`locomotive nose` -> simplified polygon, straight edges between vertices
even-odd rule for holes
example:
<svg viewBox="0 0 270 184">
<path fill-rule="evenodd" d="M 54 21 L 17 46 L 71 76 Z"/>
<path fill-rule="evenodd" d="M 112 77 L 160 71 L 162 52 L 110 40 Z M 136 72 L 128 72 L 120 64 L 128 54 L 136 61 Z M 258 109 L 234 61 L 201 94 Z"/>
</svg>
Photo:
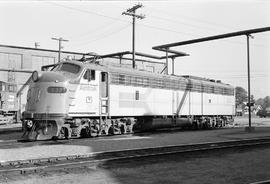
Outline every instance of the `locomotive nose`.
<svg viewBox="0 0 270 184">
<path fill-rule="evenodd" d="M 68 89 L 68 79 L 64 76 L 58 73 L 54 72 L 39 72 L 35 71 L 32 75 L 32 79 L 33 83 L 30 85 L 27 98 L 27 106 L 26 110 L 33 113 L 57 113 L 64 114 L 66 113 L 66 109 Z"/>
</svg>

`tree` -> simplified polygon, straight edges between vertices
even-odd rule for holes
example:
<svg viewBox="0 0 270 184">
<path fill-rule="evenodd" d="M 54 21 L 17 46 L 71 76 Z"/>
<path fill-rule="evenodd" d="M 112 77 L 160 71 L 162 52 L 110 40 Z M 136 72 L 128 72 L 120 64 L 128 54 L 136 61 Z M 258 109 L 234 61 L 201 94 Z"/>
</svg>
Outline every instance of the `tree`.
<svg viewBox="0 0 270 184">
<path fill-rule="evenodd" d="M 262 108 L 265 109 L 269 107 L 270 107 L 270 96 L 266 96 L 265 98 L 258 98 L 260 99 L 256 100 L 256 104 L 258 105 L 261 105 Z"/>
<path fill-rule="evenodd" d="M 257 99 L 255 103 L 257 104 L 255 105 L 261 105 L 259 106 L 263 107 L 264 101 L 264 99 L 262 98 L 258 98 L 260 99 Z"/>
<path fill-rule="evenodd" d="M 243 107 L 245 101 L 246 102 L 247 102 L 248 96 L 247 97 L 247 92 L 244 88 L 237 86 L 235 89 L 236 106 L 237 107 Z"/>
</svg>

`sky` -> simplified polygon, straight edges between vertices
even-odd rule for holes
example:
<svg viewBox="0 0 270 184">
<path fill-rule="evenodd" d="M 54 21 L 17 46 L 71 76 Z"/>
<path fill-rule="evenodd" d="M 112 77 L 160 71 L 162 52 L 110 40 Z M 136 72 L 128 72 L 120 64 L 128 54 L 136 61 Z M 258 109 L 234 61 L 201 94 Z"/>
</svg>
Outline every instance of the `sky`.
<svg viewBox="0 0 270 184">
<path fill-rule="evenodd" d="M 166 53 L 153 50 L 153 46 L 177 42 L 209 36 L 244 30 L 270 26 L 270 1 L 264 0 L 193 0 L 171 1 L 166 1 L 0 1 L 0 44 L 30 47 L 34 47 L 34 43 L 38 42 L 41 49 L 58 49 L 58 43 L 50 38 L 55 37 L 61 37 L 70 41 L 63 43 L 64 51 L 82 52 L 86 53 L 93 52 L 100 54 L 107 54 L 116 52 L 132 50 L 132 20 L 130 16 L 122 15 L 122 13 L 136 4 L 140 3 L 144 6 L 137 10 L 136 14 L 144 14 L 145 18 L 136 20 L 136 51 L 156 55 L 162 56 Z M 190 54 L 190 56 L 175 58 L 175 73 L 179 75 L 191 75 L 215 79 L 236 86 L 240 86 L 247 89 L 247 45 L 245 36 L 230 38 L 170 48 Z M 257 99 L 270 95 L 270 32 L 253 34 L 254 38 L 250 40 L 251 93 Z"/>
</svg>

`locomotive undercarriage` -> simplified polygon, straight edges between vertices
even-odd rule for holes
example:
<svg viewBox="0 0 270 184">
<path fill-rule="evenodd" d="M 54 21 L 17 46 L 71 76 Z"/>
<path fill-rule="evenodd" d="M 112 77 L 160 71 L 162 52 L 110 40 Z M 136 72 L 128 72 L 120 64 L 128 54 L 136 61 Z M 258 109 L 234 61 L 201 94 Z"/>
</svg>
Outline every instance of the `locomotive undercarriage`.
<svg viewBox="0 0 270 184">
<path fill-rule="evenodd" d="M 31 140 L 29 141 L 36 140 L 44 140 L 51 139 L 53 135 L 56 135 L 58 131 L 59 127 L 59 120 L 61 121 L 61 119 L 54 120 L 53 119 L 43 120 L 38 120 L 28 119 L 23 121 L 23 132 L 24 132 L 22 136 L 23 140 Z"/>
<path fill-rule="evenodd" d="M 152 131 L 162 129 L 174 128 L 189 129 L 207 129 L 223 127 L 229 122 L 233 120 L 232 116 L 184 116 L 180 117 L 172 116 L 156 116 L 130 117 L 110 117 L 106 117 L 86 118 L 66 118 L 48 119 L 32 120 L 30 119 L 24 120 L 23 129 L 24 129 L 23 140 L 40 140 L 57 139 L 82 138 L 94 137 L 106 135 L 115 135 L 135 133 L 139 132 L 148 131 Z"/>
<path fill-rule="evenodd" d="M 70 119 L 65 122 L 65 125 L 70 125 L 68 126 L 64 126 L 65 131 L 60 131 L 58 138 L 63 132 L 65 138 L 76 137 L 80 137 L 84 138 L 89 137 L 95 137 L 105 135 L 110 135 L 123 134 L 132 133 L 132 127 L 135 123 L 135 119 L 133 118 L 121 118 L 109 119 L 105 117 L 101 117 L 99 118 L 78 118 Z"/>
<path fill-rule="evenodd" d="M 136 121 L 134 118 L 119 118 L 109 119 L 105 117 L 101 117 L 97 118 L 64 118 L 41 120 L 25 119 L 23 122 L 23 137 L 22 135 L 23 140 L 39 140 L 58 139 L 62 139 L 77 138 L 82 137 L 82 138 L 102 136 L 103 135 L 112 135 L 133 133 L 132 129 Z"/>
<path fill-rule="evenodd" d="M 159 117 L 141 117 L 136 120 L 138 120 L 136 124 L 134 125 L 135 129 L 133 131 L 137 132 L 144 131 L 151 131 L 161 129 L 173 128 L 190 129 L 205 129 L 218 128 L 226 126 L 229 122 L 233 121 L 233 117 L 231 116 L 183 116 L 179 117 L 173 116 L 163 116 Z"/>
</svg>

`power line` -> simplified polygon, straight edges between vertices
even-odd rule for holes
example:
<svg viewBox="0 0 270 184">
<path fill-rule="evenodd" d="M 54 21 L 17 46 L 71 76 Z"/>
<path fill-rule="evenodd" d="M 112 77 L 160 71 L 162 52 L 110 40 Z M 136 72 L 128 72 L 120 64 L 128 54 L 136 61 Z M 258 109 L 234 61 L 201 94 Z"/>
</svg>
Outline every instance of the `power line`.
<svg viewBox="0 0 270 184">
<path fill-rule="evenodd" d="M 93 32 L 99 31 L 105 28 L 112 26 L 113 23 L 114 25 L 115 21 L 111 21 L 109 22 L 108 22 L 102 25 L 98 26 L 94 28 L 93 27 L 90 29 L 82 33 L 77 33 L 79 34 L 69 36 L 70 39 L 74 40 L 72 41 L 77 40 L 78 40 L 85 39 L 81 37 L 90 36 L 89 35 L 89 34 L 93 34 Z M 73 38 L 75 37 L 80 37 L 79 39 L 72 39 Z"/>
<path fill-rule="evenodd" d="M 131 25 L 129 24 L 128 24 L 123 27 L 121 27 L 121 28 L 114 31 L 109 34 L 107 33 L 101 34 L 98 38 L 86 41 L 80 44 L 76 44 L 73 46 L 85 45 L 90 44 L 90 43 L 98 41 L 111 36 L 116 33 L 118 33 L 123 30 L 129 27 Z"/>
<path fill-rule="evenodd" d="M 153 9 L 163 13 L 163 14 L 167 14 L 167 15 L 175 17 L 176 16 L 181 19 L 181 17 L 186 17 L 186 19 L 191 19 L 195 20 L 195 21 L 200 23 L 204 22 L 209 25 L 213 27 L 213 25 L 222 26 L 222 27 L 226 27 L 226 31 L 227 30 L 235 29 L 239 29 L 239 26 L 238 28 L 230 26 L 223 24 L 218 23 L 204 20 L 195 18 L 194 17 L 190 17 L 182 14 L 178 15 L 166 12 L 163 10 L 158 9 L 151 7 L 151 9 Z M 177 19 L 170 19 L 158 16 L 152 15 L 151 16 L 157 19 L 162 20 L 168 21 L 176 23 L 178 22 L 184 25 L 196 28 L 204 29 L 208 29 L 209 30 L 209 28 L 199 26 L 187 23 L 180 21 Z M 252 46 L 265 47 L 269 47 L 269 45 L 263 44 L 261 44 L 253 43 Z M 238 44 L 245 44 L 244 42 L 240 42 L 234 41 L 224 40 L 224 42 L 228 42 Z M 214 28 L 217 30 L 225 30 L 225 29 L 221 28 Z M 212 28 L 210 29 L 211 31 L 212 29 Z"/>
<path fill-rule="evenodd" d="M 202 19 L 195 18 L 190 16 L 188 16 L 181 14 L 176 14 L 178 15 L 171 13 L 169 13 L 166 11 L 151 7 L 151 9 L 161 12 L 164 14 L 175 17 L 176 16 L 182 18 L 180 17 L 185 17 L 186 19 L 190 19 L 196 22 L 197 22 L 210 25 L 211 26 L 215 25 L 224 27 L 225 29 L 226 27 L 226 31 L 228 29 L 232 30 L 230 29 L 239 29 L 239 27 L 234 27 L 223 24 L 218 23 L 204 20 Z"/>
<path fill-rule="evenodd" d="M 67 6 L 58 4 L 53 2 L 47 2 L 47 3 L 51 4 L 64 8 L 72 10 L 81 12 L 82 13 L 92 14 L 103 17 L 118 21 L 125 22 L 130 22 L 119 18 L 112 17 L 102 14 L 91 11 L 79 9 L 77 8 Z M 159 27 L 155 26 L 148 25 L 139 23 L 137 24 L 139 25 L 150 28 L 164 31 L 176 33 L 181 34 L 196 36 L 201 36 L 199 35 L 189 33 L 176 31 L 172 30 Z"/>
<path fill-rule="evenodd" d="M 46 1 L 46 3 L 52 4 L 60 7 L 72 10 L 82 12 L 80 13 L 85 13 L 94 15 L 107 18 L 110 19 L 123 22 L 130 22 L 119 18 L 113 17 L 99 13 L 93 11 L 85 10 L 81 9 L 68 6 L 64 5 L 60 4 L 62 5 L 49 1 L 51 2 Z"/>
<path fill-rule="evenodd" d="M 73 11 L 78 11 L 82 13 L 93 14 L 99 16 L 100 16 L 114 20 L 124 22 L 130 22 L 119 18 L 112 17 L 98 13 L 92 11 L 84 10 L 76 8 L 63 5 L 58 4 L 53 2 L 47 2 L 47 3 L 55 5 L 61 7 L 68 9 L 75 10 Z M 197 35 L 181 32 L 179 32 L 172 30 L 167 29 L 154 26 L 152 26 L 144 24 L 138 23 L 140 25 L 147 27 L 161 30 L 171 32 L 182 34 L 192 35 L 195 36 L 199 36 Z"/>
<path fill-rule="evenodd" d="M 184 33 L 184 35 L 195 36 L 200 36 L 200 35 L 189 33 L 177 31 L 168 29 L 161 27 L 163 28 L 159 27 L 150 25 L 139 23 L 138 24 L 138 25 L 146 27 L 153 29 L 164 31 L 169 32 L 175 33 L 183 35 Z"/>
<path fill-rule="evenodd" d="M 116 23 L 120 23 L 118 22 L 113 22 L 113 23 L 108 26 L 108 24 L 105 28 L 104 26 L 103 29 L 99 29 L 99 30 L 100 31 L 96 32 L 97 30 L 92 32 L 88 31 L 90 32 L 84 34 L 84 36 L 80 36 L 82 37 L 76 39 L 72 39 L 73 42 L 82 42 L 86 40 L 87 39 L 89 39 L 94 40 L 96 36 L 98 38 L 99 38 L 101 34 L 102 35 L 106 35 L 104 34 L 109 33 L 109 35 L 112 31 L 113 30 L 119 30 L 119 26 L 121 31 L 122 27 L 122 25 L 124 25 L 124 29 L 127 25 L 131 25 L 131 23 L 125 24 L 118 25 L 120 24 L 115 25 Z"/>
<path fill-rule="evenodd" d="M 208 27 L 204 27 L 197 25 L 192 24 L 181 21 L 180 21 L 177 19 L 173 19 L 165 18 L 160 16 L 156 16 L 152 14 L 153 15 L 148 16 L 151 17 L 157 20 L 162 20 L 168 22 L 169 22 L 180 24 L 179 23 L 182 25 L 191 27 L 196 28 L 202 29 L 210 31 L 214 32 L 211 30 L 213 30 L 211 27 L 211 29 Z M 218 30 L 220 31 L 220 29 L 215 29 Z"/>
<path fill-rule="evenodd" d="M 68 6 L 60 4 L 53 2 L 45 2 L 47 3 L 58 6 L 63 8 L 68 9 L 75 11 L 77 11 L 83 13 L 94 15 L 110 19 L 116 21 L 128 23 L 130 23 L 130 21 L 125 20 L 118 18 L 109 16 L 99 13 L 93 11 L 85 10 L 81 9 Z M 96 30 L 101 29 L 103 27 L 108 27 L 108 25 L 110 26 L 113 24 L 109 23 L 108 24 L 101 26 L 97 27 Z"/>
<path fill-rule="evenodd" d="M 76 11 L 78 11 L 82 13 L 93 14 L 99 16 L 100 16 L 114 20 L 124 22 L 130 22 L 119 18 L 112 17 L 98 13 L 92 11 L 84 10 L 76 8 L 63 5 L 58 4 L 53 2 L 47 2 L 47 3 L 55 5 L 63 8 L 70 9 Z M 188 35 L 197 36 L 201 36 L 199 35 L 183 32 L 181 32 L 177 31 L 164 28 L 155 26 L 148 25 L 140 23 L 138 23 L 138 25 L 150 28 L 159 30 L 164 31 L 176 33 L 183 35 L 183 34 Z"/>
<path fill-rule="evenodd" d="M 75 11 L 80 11 L 78 12 L 90 14 L 107 18 L 118 21 L 125 22 L 130 22 L 119 18 L 109 16 L 99 13 L 93 11 L 85 10 L 68 6 L 64 5 L 61 5 L 53 2 L 45 2 L 51 4 L 52 4 L 57 6 Z M 177 31 L 161 27 L 160 27 L 138 23 L 138 25 L 146 27 L 153 29 L 169 32 L 170 32 L 183 35 L 196 36 L 202 36 L 200 35 L 190 33 Z M 197 22 L 205 22 L 210 25 L 213 26 L 213 24 L 229 28 L 230 29 L 237 29 L 234 27 L 225 25 L 203 20 L 197 19 Z M 160 10 L 152 7 L 150 8 L 158 11 L 163 12 L 168 15 L 171 16 L 171 15 L 176 16 L 175 14 L 171 14 L 162 10 Z M 267 45 L 254 43 L 252 46 L 266 47 L 270 47 Z M 237 44 L 245 44 L 245 43 L 233 41 L 226 40 L 223 42 L 227 42 Z M 183 15 L 180 16 L 184 17 L 188 17 L 187 18 L 196 20 L 196 18 L 191 17 Z M 185 24 L 195 27 L 201 27 L 199 26 L 192 25 L 190 24 Z M 177 16 L 179 16 L 178 14 Z M 165 19 L 164 17 L 163 19 Z M 175 22 L 174 20 L 173 22 Z"/>
</svg>

